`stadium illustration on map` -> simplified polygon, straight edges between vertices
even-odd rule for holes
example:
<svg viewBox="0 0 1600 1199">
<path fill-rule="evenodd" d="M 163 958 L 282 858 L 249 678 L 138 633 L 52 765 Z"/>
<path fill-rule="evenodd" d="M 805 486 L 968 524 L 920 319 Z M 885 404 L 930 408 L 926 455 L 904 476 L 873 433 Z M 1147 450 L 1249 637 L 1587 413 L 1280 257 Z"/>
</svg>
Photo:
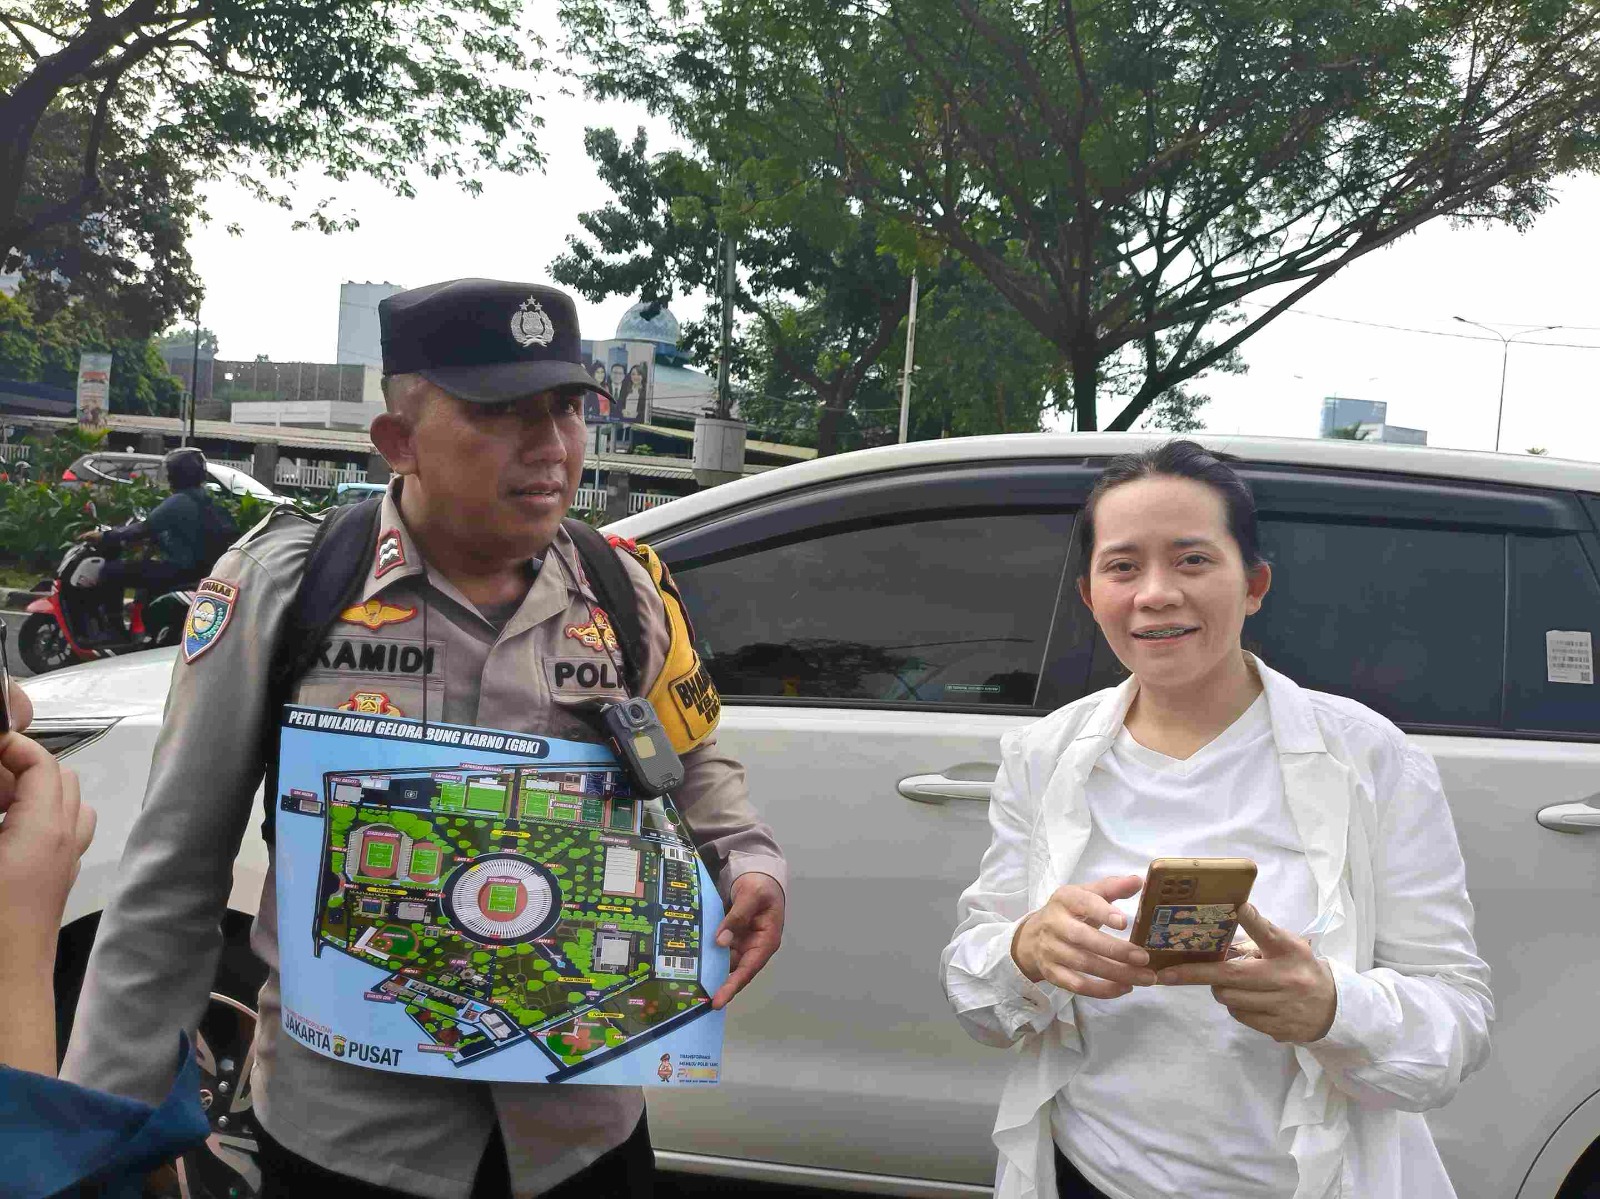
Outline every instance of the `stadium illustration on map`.
<svg viewBox="0 0 1600 1199">
<path fill-rule="evenodd" d="M 551 1060 L 553 1081 L 588 1068 L 623 1048 L 653 1039 L 711 1010 L 701 978 L 701 886 L 697 853 L 670 801 L 634 797 L 627 776 L 612 763 L 539 764 L 535 766 L 454 766 L 445 768 L 326 773 L 323 796 L 296 790 L 282 797 L 284 814 L 322 817 L 322 872 L 312 931 L 315 956 L 332 949 L 389 972 L 365 995 L 368 1001 L 401 1005 L 425 1036 L 418 1049 L 447 1056 L 458 1068 L 527 1041 Z"/>
</svg>

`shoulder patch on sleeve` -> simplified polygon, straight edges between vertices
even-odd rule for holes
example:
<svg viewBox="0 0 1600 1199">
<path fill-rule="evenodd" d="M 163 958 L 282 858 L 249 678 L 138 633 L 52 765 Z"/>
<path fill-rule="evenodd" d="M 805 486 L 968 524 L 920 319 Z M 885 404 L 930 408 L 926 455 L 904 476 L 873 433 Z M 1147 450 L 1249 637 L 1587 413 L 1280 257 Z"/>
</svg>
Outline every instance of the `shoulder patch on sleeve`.
<svg viewBox="0 0 1600 1199">
<path fill-rule="evenodd" d="M 182 650 L 185 662 L 192 663 L 214 645 L 221 637 L 229 623 L 239 593 L 237 585 L 213 578 L 206 578 L 198 585 L 183 627 Z"/>
</svg>

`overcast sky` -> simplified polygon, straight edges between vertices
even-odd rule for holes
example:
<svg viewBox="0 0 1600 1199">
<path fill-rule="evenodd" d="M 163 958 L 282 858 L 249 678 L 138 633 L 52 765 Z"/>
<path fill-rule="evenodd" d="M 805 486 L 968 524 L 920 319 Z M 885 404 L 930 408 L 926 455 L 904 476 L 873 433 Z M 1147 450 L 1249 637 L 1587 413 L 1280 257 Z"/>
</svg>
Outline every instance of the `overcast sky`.
<svg viewBox="0 0 1600 1199">
<path fill-rule="evenodd" d="M 1503 346 L 1489 333 L 1452 321 L 1456 314 L 1512 334 L 1547 323 L 1566 327 L 1520 339 L 1510 350 L 1501 449 L 1512 453 L 1543 445 L 1552 455 L 1600 461 L 1600 289 L 1600 242 L 1591 229 L 1600 213 L 1600 179 L 1567 181 L 1559 204 L 1524 235 L 1508 228 L 1454 229 L 1441 222 L 1358 262 L 1244 345 L 1248 374 L 1204 380 L 1199 387 L 1214 398 L 1201 414 L 1209 430 L 1291 436 L 1316 436 L 1322 397 L 1334 394 L 1388 402 L 1389 423 L 1426 429 L 1430 445 L 1487 450 L 1493 446 Z M 449 184 L 420 181 L 416 200 L 399 199 L 368 183 L 303 183 L 305 205 L 330 192 L 362 221 L 358 231 L 330 236 L 289 229 L 289 218 L 226 185 L 212 188 L 209 207 L 213 219 L 190 243 L 207 293 L 201 321 L 218 333 L 222 357 L 332 362 L 336 347 L 339 286 L 343 281 L 392 281 L 409 286 L 474 274 L 539 282 L 578 224 L 577 215 L 609 199 L 583 150 L 584 127 L 612 125 L 627 138 L 641 123 L 652 130 L 652 147 L 670 145 L 668 132 L 637 107 L 555 95 L 542 103 L 547 171 L 523 177 L 491 177 L 476 200 Z M 585 336 L 608 337 L 633 298 L 617 297 L 600 304 L 578 303 Z M 687 298 L 672 305 L 681 320 L 698 315 L 703 303 Z M 231 221 L 245 226 L 242 237 L 224 231 Z"/>
</svg>

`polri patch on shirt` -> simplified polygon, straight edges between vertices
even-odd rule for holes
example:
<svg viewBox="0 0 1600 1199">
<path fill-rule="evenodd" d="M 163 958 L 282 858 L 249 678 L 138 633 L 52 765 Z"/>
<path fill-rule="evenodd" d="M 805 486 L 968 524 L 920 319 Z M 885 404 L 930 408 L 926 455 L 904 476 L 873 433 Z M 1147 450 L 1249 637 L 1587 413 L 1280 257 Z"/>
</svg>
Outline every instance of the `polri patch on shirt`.
<svg viewBox="0 0 1600 1199">
<path fill-rule="evenodd" d="M 586 699 L 596 697 L 625 698 L 624 686 L 613 663 L 604 659 L 578 658 L 547 658 L 545 662 L 547 681 L 553 698 L 559 701 L 566 699 Z"/>
<path fill-rule="evenodd" d="M 377 545 L 373 578 L 381 579 L 389 572 L 404 565 L 406 561 L 403 542 L 398 530 L 392 529 L 385 532 L 380 538 Z"/>
<path fill-rule="evenodd" d="M 237 586 L 215 578 L 205 578 L 198 586 L 184 624 L 182 646 L 185 663 L 192 663 L 219 640 L 230 620 L 238 595 Z"/>
<path fill-rule="evenodd" d="M 345 623 L 358 624 L 375 631 L 386 625 L 406 622 L 415 617 L 418 610 L 413 607 L 405 607 L 387 603 L 377 597 L 362 604 L 353 606 L 341 613 L 340 620 Z"/>
</svg>

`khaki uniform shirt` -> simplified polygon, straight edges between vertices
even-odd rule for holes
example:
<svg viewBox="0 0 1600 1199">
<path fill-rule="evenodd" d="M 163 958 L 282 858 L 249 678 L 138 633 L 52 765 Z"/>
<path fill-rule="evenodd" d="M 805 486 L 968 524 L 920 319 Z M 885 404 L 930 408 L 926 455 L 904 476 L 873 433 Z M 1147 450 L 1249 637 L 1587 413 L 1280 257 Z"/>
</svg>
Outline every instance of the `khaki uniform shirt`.
<svg viewBox="0 0 1600 1199">
<path fill-rule="evenodd" d="M 234 859 L 248 821 L 260 817 L 254 794 L 261 777 L 256 751 L 268 706 L 266 683 L 271 652 L 303 573 L 314 526 L 282 515 L 265 523 L 220 560 L 212 575 L 238 589 L 227 627 L 191 663 L 178 658 L 144 804 L 122 858 L 119 892 L 102 917 L 62 1077 L 150 1102 L 164 1098 L 174 1078 L 173 1033 L 194 1026 L 206 1005 L 221 941 L 218 924 L 229 894 Z M 569 536 L 559 532 L 519 607 L 499 631 L 449 581 L 429 571 L 400 518 L 395 488 L 384 498 L 379 540 L 358 601 L 335 625 L 295 697 L 303 705 L 373 711 L 593 742 L 600 736 L 573 712 L 578 706 L 625 696 L 612 659 L 594 627 L 592 594 Z M 502 1126 L 516 1195 L 537 1195 L 625 1140 L 643 1113 L 643 1092 L 631 1087 L 486 1083 L 389 1074 L 321 1056 L 283 1034 L 280 1023 L 275 878 L 269 868 L 251 942 L 271 971 L 259 999 L 253 1096 L 261 1124 L 294 1153 L 364 1181 L 448 1199 L 467 1196 L 495 1120 Z M 684 756 L 686 782 L 673 796 L 726 901 L 735 878 L 752 870 L 786 881 L 782 853 L 749 804 L 742 766 L 719 752 L 712 738 Z M 665 659 L 667 635 L 663 605 L 642 566 L 621 553 L 636 591 L 647 643 L 640 675 L 648 691 Z"/>
</svg>

